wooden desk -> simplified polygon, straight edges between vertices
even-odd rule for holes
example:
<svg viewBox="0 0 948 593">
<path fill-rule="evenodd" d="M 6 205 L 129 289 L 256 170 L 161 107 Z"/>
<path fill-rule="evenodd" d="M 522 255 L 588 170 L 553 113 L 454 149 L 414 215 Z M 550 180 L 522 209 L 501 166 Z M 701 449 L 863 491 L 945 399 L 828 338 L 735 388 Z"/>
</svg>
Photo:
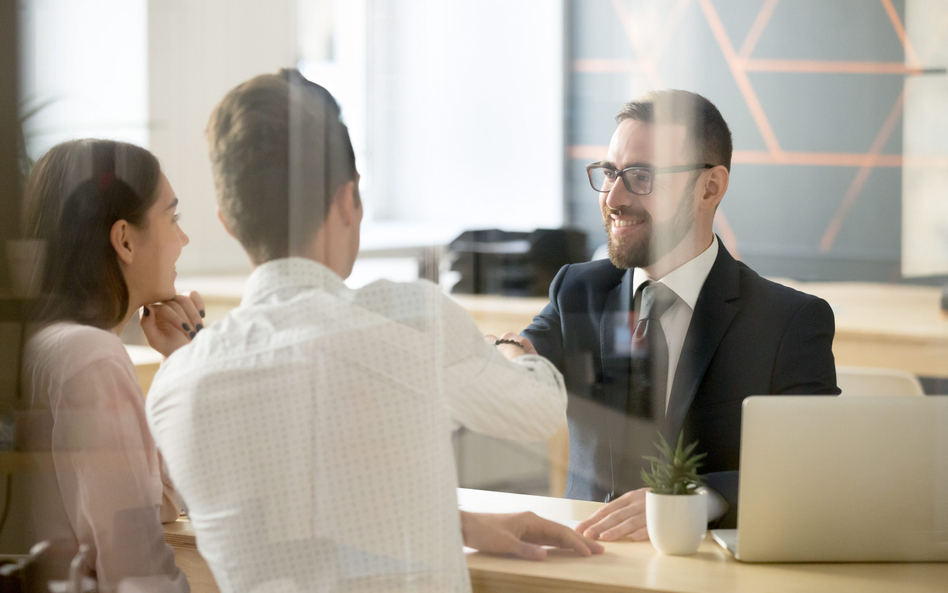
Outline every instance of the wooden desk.
<svg viewBox="0 0 948 593">
<path fill-rule="evenodd" d="M 805 283 L 783 282 L 790 286 L 825 299 L 834 308 L 836 328 L 833 350 L 838 365 L 902 369 L 924 377 L 948 378 L 948 317 L 940 309 L 940 289 L 934 287 L 893 284 L 859 283 Z"/>
<path fill-rule="evenodd" d="M 912 564 L 745 564 L 736 561 L 707 536 L 696 555 L 685 557 L 662 556 L 648 543 L 625 542 L 605 543 L 606 554 L 583 559 L 567 552 L 552 551 L 545 562 L 535 562 L 470 552 L 467 559 L 474 591 L 486 593 L 608 592 L 723 593 L 893 593 L 944 593 L 948 588 L 948 563 Z M 528 510 L 555 521 L 572 522 L 586 518 L 601 505 L 597 503 L 473 490 L 458 489 L 459 506 L 464 510 L 480 512 L 516 512 Z M 217 591 L 210 573 L 196 549 L 190 523 L 185 519 L 165 527 L 166 540 L 174 547 L 177 563 L 187 575 L 194 593 Z"/>
</svg>

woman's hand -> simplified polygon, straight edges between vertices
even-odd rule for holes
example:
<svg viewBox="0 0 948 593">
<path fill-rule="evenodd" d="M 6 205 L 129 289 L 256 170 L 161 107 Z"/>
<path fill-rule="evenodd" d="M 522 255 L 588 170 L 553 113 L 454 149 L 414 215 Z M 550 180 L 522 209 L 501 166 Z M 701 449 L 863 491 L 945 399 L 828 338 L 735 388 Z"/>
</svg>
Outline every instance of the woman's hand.
<svg viewBox="0 0 948 593">
<path fill-rule="evenodd" d="M 571 550 L 583 557 L 605 552 L 603 546 L 582 536 L 566 526 L 541 518 L 531 512 L 504 514 L 476 513 L 461 511 L 461 520 L 463 541 L 465 545 L 487 553 L 500 554 L 511 554 L 529 560 L 544 560 L 548 551 L 542 546 L 554 546 L 562 549 Z"/>
<path fill-rule="evenodd" d="M 188 344 L 203 327 L 203 321 L 205 306 L 202 298 L 195 290 L 186 295 L 177 295 L 170 300 L 144 306 L 141 313 L 141 327 L 150 346 L 166 357 L 182 346 Z"/>
</svg>

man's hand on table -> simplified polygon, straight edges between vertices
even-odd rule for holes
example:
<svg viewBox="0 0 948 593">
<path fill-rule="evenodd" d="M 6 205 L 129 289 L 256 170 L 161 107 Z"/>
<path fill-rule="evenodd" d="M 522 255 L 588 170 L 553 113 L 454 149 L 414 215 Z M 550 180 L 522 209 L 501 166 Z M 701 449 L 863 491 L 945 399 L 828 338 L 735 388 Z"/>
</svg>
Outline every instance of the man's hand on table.
<svg viewBox="0 0 948 593">
<path fill-rule="evenodd" d="M 584 557 L 602 553 L 605 549 L 599 544 L 589 540 L 563 525 L 542 518 L 531 512 L 508 514 L 476 513 L 461 511 L 462 534 L 465 545 L 483 552 L 498 554 L 512 554 L 525 559 L 534 560 L 544 560 L 547 553 L 542 546 L 547 545 L 572 550 Z"/>
<path fill-rule="evenodd" d="M 577 532 L 592 540 L 613 541 L 624 538 L 628 538 L 635 541 L 643 541 L 648 540 L 648 533 L 646 527 L 646 496 L 647 488 L 642 488 L 627 493 L 606 504 L 576 527 Z"/>
</svg>

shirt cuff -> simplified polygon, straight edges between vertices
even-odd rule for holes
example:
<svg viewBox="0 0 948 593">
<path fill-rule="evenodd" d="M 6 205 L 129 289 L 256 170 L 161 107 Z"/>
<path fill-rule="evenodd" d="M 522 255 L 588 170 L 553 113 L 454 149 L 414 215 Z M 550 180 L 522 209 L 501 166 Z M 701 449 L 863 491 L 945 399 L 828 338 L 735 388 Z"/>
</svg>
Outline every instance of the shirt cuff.
<svg viewBox="0 0 948 593">
<path fill-rule="evenodd" d="M 513 363 L 526 368 L 538 375 L 537 378 L 547 384 L 556 386 L 565 392 L 565 384 L 562 375 L 552 362 L 540 355 L 526 354 L 513 359 Z"/>
</svg>

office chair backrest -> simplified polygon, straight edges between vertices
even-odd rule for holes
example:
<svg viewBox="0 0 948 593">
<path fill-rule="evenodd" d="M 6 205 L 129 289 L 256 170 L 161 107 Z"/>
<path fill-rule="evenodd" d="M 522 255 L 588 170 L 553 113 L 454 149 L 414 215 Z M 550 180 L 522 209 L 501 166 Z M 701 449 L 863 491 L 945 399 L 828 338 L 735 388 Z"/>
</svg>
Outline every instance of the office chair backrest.
<svg viewBox="0 0 948 593">
<path fill-rule="evenodd" d="M 917 377 L 913 374 L 904 370 L 880 368 L 841 366 L 837 368 L 837 383 L 842 392 L 841 396 L 924 396 L 924 391 Z"/>
</svg>

